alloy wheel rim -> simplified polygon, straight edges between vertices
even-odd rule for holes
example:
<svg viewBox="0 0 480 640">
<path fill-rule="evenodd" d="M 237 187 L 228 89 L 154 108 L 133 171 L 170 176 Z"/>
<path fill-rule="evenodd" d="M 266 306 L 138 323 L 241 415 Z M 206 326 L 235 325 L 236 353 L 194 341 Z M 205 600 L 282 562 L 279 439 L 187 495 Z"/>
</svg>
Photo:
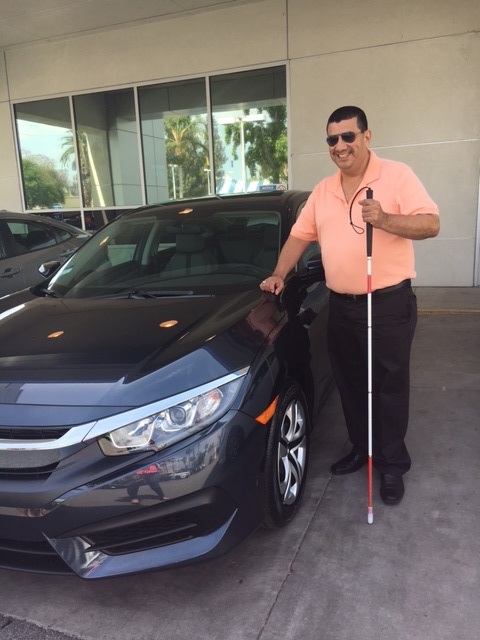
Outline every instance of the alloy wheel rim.
<svg viewBox="0 0 480 640">
<path fill-rule="evenodd" d="M 301 403 L 297 400 L 293 400 L 288 406 L 284 414 L 280 430 L 277 457 L 277 471 L 278 485 L 282 502 L 286 505 L 292 505 L 297 499 L 302 488 L 306 465 L 307 451 L 307 445 L 305 411 Z"/>
</svg>

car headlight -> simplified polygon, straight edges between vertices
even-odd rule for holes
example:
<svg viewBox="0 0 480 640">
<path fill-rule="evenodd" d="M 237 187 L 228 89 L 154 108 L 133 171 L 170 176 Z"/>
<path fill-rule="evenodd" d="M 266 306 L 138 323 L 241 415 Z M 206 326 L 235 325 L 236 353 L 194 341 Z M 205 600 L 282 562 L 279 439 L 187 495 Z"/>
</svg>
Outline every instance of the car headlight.
<svg viewBox="0 0 480 640">
<path fill-rule="evenodd" d="M 128 424 L 112 431 L 98 439 L 99 446 L 104 454 L 108 456 L 124 455 L 150 449 L 161 449 L 171 445 L 209 426 L 221 417 L 230 408 L 243 380 L 243 376 L 220 386 L 211 388 L 180 403 L 171 406 L 157 413 Z"/>
</svg>

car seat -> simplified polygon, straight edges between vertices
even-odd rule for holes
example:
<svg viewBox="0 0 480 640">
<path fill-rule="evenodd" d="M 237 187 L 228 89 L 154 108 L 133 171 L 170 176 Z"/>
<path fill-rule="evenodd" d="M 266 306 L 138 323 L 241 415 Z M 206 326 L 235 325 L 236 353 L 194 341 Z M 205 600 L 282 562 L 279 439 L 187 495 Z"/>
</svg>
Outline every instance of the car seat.
<svg viewBox="0 0 480 640">
<path fill-rule="evenodd" d="M 165 267 L 165 272 L 182 272 L 186 274 L 199 273 L 211 273 L 216 265 L 216 261 L 213 253 L 206 246 L 205 239 L 200 230 L 193 226 L 192 227 L 183 229 L 176 235 L 175 242 L 175 253 Z"/>
<path fill-rule="evenodd" d="M 254 264 L 270 272 L 275 268 L 278 257 L 279 247 L 279 228 L 275 225 L 266 225 L 263 230 L 263 246 L 254 259 Z"/>
</svg>

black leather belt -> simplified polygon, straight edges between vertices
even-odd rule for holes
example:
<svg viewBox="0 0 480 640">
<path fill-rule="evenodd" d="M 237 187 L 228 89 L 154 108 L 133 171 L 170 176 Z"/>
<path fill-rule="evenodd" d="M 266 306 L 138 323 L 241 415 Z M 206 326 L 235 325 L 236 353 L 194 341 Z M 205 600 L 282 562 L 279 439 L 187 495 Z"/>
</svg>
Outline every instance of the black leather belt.
<svg viewBox="0 0 480 640">
<path fill-rule="evenodd" d="M 411 287 L 411 279 L 406 279 L 399 283 L 391 286 L 376 290 L 372 292 L 372 297 L 374 297 L 388 293 L 398 290 Z M 331 293 L 333 296 L 346 300 L 355 301 L 359 301 L 366 300 L 368 294 L 352 294 L 338 293 L 332 290 Z"/>
</svg>

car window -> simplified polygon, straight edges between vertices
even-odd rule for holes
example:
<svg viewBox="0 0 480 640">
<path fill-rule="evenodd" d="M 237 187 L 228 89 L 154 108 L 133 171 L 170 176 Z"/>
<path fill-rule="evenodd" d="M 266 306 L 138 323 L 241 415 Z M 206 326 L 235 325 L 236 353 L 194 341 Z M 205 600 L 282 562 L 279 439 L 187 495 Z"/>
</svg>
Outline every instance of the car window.
<svg viewBox="0 0 480 640">
<path fill-rule="evenodd" d="M 27 251 L 36 251 L 56 244 L 55 236 L 52 231 L 43 226 L 27 221 L 7 221 L 7 224 L 19 249 L 22 248 Z"/>
<path fill-rule="evenodd" d="M 0 235 L 0 259 L 7 257 L 7 253 L 6 248 L 4 245 L 3 239 Z"/>
<path fill-rule="evenodd" d="M 55 233 L 57 237 L 57 241 L 59 242 L 63 242 L 68 240 L 72 238 L 73 234 L 63 228 L 55 227 Z"/>
<path fill-rule="evenodd" d="M 104 245 L 108 257 L 109 263 L 113 266 L 131 262 L 134 258 L 137 247 L 141 244 L 144 228 L 142 224 L 133 224 L 128 226 L 124 226 L 116 233 L 110 233 Z"/>
<path fill-rule="evenodd" d="M 170 217 L 165 212 L 122 217 L 96 233 L 94 237 L 76 253 L 75 258 L 67 263 L 53 278 L 51 285 L 58 294 L 70 297 L 92 297 L 110 295 L 123 291 L 187 290 L 204 293 L 214 293 L 219 287 L 230 288 L 239 286 L 256 287 L 259 281 L 272 272 L 278 257 L 280 245 L 280 214 L 272 211 L 215 211 L 192 219 L 176 213 Z"/>
</svg>

